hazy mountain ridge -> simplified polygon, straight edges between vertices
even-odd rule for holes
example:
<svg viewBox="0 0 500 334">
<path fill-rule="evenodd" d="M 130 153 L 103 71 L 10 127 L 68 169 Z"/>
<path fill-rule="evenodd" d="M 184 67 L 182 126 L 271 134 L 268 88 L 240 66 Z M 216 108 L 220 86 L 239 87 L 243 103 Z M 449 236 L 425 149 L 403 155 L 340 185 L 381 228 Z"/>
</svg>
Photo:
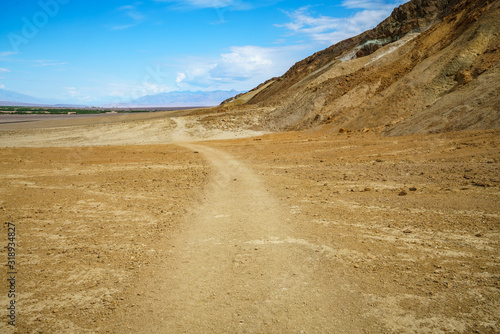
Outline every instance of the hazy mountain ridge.
<svg viewBox="0 0 500 334">
<path fill-rule="evenodd" d="M 51 102 L 48 100 L 31 96 L 29 95 L 3 89 L 0 89 L 0 100 L 4 103 L 14 103 L 19 102 L 17 103 L 32 104 L 46 104 Z M 3 104 L 6 105 L 8 104 Z"/>
<path fill-rule="evenodd" d="M 400 134 L 495 128 L 500 127 L 500 86 L 499 64 L 500 55 L 499 24 L 500 20 L 499 1 L 473 0 L 413 0 L 393 10 L 393 14 L 375 28 L 362 34 L 336 44 L 297 63 L 288 72 L 256 91 L 245 102 L 245 95 L 238 98 L 246 103 L 237 108 L 264 108 L 269 111 L 262 116 L 261 123 L 270 129 L 279 130 L 302 129 L 325 123 L 354 130 L 366 128 L 377 128 L 388 134 Z"/>
<path fill-rule="evenodd" d="M 145 96 L 130 102 L 129 105 L 146 106 L 170 106 L 174 107 L 193 106 L 215 106 L 219 104 L 223 101 L 231 97 L 241 93 L 235 90 L 227 91 L 218 90 L 214 91 L 176 91 Z"/>
<path fill-rule="evenodd" d="M 225 100 L 241 93 L 235 90 L 226 91 L 220 90 L 214 91 L 175 91 L 144 96 L 127 103 L 113 103 L 106 105 L 109 107 L 122 107 L 126 108 L 131 107 L 189 107 L 212 106 L 218 105 Z M 49 99 L 44 99 L 4 89 L 0 89 L 0 105 L 7 106 L 36 106 L 59 107 L 86 107 L 82 104 L 71 104 Z"/>
</svg>

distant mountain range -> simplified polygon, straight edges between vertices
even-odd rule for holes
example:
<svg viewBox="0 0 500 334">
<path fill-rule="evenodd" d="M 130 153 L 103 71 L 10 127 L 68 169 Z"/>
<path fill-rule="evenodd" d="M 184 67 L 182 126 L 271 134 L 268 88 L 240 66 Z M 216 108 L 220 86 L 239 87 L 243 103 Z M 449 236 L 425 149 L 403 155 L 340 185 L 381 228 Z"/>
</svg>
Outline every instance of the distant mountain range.
<svg viewBox="0 0 500 334">
<path fill-rule="evenodd" d="M 144 96 L 127 103 L 108 104 L 107 107 L 121 107 L 125 108 L 134 107 L 187 107 L 214 106 L 218 105 L 222 102 L 241 93 L 235 90 L 227 91 L 218 90 L 214 91 L 177 91 Z M 16 92 L 3 89 L 0 89 L 0 105 L 7 106 L 49 106 L 68 107 L 72 106 L 79 107 L 83 107 L 83 105 L 79 105 L 57 102 L 54 100 L 39 98 Z"/>
<path fill-rule="evenodd" d="M 28 104 L 32 104 L 36 105 L 41 104 L 50 104 L 50 101 L 43 99 L 20 93 L 3 89 L 0 89 L 0 101 L 5 105 L 12 105 L 13 103 Z"/>
<path fill-rule="evenodd" d="M 167 107 L 206 106 L 214 106 L 218 105 L 227 99 L 235 96 L 241 93 L 241 92 L 235 90 L 227 91 L 217 90 L 215 91 L 177 91 L 144 96 L 127 104 L 131 106 Z"/>
<path fill-rule="evenodd" d="M 0 89 L 0 106 L 15 106 L 38 107 L 56 107 L 71 108 L 86 107 L 85 105 L 79 104 L 75 104 L 67 103 L 53 99 L 47 99 L 35 97 L 28 95 L 16 92 L 3 89 Z"/>
</svg>

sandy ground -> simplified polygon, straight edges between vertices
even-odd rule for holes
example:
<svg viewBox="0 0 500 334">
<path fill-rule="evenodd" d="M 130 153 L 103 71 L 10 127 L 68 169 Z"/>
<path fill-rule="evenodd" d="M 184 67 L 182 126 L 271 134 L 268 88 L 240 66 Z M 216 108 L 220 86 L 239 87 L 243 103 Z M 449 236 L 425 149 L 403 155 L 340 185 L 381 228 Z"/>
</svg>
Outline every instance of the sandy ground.
<svg viewBox="0 0 500 334">
<path fill-rule="evenodd" d="M 496 333 L 500 316 L 499 214 L 499 130 L 386 138 L 374 133 L 339 134 L 328 126 L 307 132 L 293 132 L 227 140 L 220 139 L 257 135 L 255 131 L 221 123 L 207 124 L 192 116 L 181 118 L 161 118 L 44 128 L 10 129 L 0 132 L 0 214 L 2 222 L 16 225 L 16 328 L 19 333 L 379 333 Z M 5 316 L 8 302 L 7 284 L 1 284 L 0 301 Z M 7 224 L 2 224 L 2 245 L 7 245 Z M 0 332 L 14 332 L 5 320 L 1 322 Z M 2 247 L 2 258 L 7 262 L 6 249 Z"/>
</svg>

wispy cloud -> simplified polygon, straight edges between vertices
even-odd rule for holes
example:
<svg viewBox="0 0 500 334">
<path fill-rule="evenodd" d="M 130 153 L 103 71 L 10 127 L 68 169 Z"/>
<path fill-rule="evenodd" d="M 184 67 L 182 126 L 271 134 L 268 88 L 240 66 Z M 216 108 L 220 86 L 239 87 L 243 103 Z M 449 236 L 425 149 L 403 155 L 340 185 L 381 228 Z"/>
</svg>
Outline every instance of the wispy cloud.
<svg viewBox="0 0 500 334">
<path fill-rule="evenodd" d="M 157 2 L 161 2 L 174 4 L 176 8 L 186 10 L 207 9 L 205 8 L 219 9 L 242 10 L 248 10 L 261 7 L 269 6 L 277 3 L 282 0 L 258 0 L 254 1 L 232 0 L 154 0 Z"/>
<path fill-rule="evenodd" d="M 385 8 L 389 7 L 393 8 L 398 5 L 403 4 L 409 0 L 394 1 L 390 2 L 385 0 L 344 0 L 341 5 L 346 8 L 353 9 L 359 8 L 360 9 L 373 9 L 371 10 Z"/>
<path fill-rule="evenodd" d="M 137 6 L 141 3 L 138 3 L 134 5 L 128 5 L 122 6 L 117 8 L 118 11 L 123 12 L 126 17 L 128 22 L 124 24 L 117 24 L 111 27 L 111 30 L 122 30 L 130 28 L 136 26 L 145 20 L 146 16 L 140 12 L 137 8 Z"/>
<path fill-rule="evenodd" d="M 339 18 L 321 15 L 315 15 L 310 6 L 303 7 L 291 12 L 285 12 L 292 21 L 284 24 L 278 24 L 275 26 L 287 28 L 293 35 L 305 36 L 313 41 L 323 44 L 332 44 L 361 33 L 374 27 L 384 19 L 389 16 L 392 10 L 397 6 L 407 1 L 407 0 L 386 1 L 382 0 L 347 0 L 342 3 L 342 6 L 351 9 L 362 9 L 349 17 Z"/>
<path fill-rule="evenodd" d="M 79 94 L 76 89 L 75 87 L 65 87 L 66 90 L 68 95 L 72 97 L 75 97 L 79 95 Z"/>
<path fill-rule="evenodd" d="M 255 85 L 271 77 L 283 74 L 294 62 L 298 60 L 291 57 L 302 46 L 282 47 L 264 47 L 250 45 L 246 46 L 234 46 L 229 49 L 229 52 L 221 54 L 219 58 L 212 60 L 192 59 L 185 66 L 184 71 L 178 73 L 176 82 L 179 88 L 183 89 L 200 88 L 211 88 L 224 86 L 243 90 L 247 87 Z"/>
<path fill-rule="evenodd" d="M 123 6 L 118 8 L 119 11 L 122 11 L 129 17 L 133 20 L 136 21 L 141 21 L 145 19 L 145 15 L 144 15 L 138 11 L 135 5 L 126 5 L 128 6 Z"/>
<path fill-rule="evenodd" d="M 0 68 L 0 73 L 3 72 L 10 72 L 10 70 L 5 68 Z"/>
<path fill-rule="evenodd" d="M 131 28 L 137 25 L 138 24 L 127 24 L 125 25 L 116 25 L 112 27 L 111 26 L 111 30 L 115 31 L 119 30 L 123 30 Z"/>
<path fill-rule="evenodd" d="M 162 83 L 151 80 L 153 82 L 149 82 L 146 80 L 140 84 L 126 83 L 112 83 L 107 86 L 105 90 L 109 91 L 108 95 L 113 98 L 113 101 L 117 102 L 118 99 L 122 102 L 127 102 L 139 98 L 143 96 L 173 91 L 172 87 Z"/>
<path fill-rule="evenodd" d="M 18 54 L 18 52 L 8 51 L 2 51 L 4 52 L 0 52 L 0 57 L 7 57 L 13 55 Z"/>
<path fill-rule="evenodd" d="M 36 67 L 55 66 L 60 65 L 64 65 L 68 63 L 66 62 L 58 62 L 54 60 L 34 60 L 30 62 L 36 63 L 32 66 Z"/>
<path fill-rule="evenodd" d="M 78 89 L 75 87 L 63 87 L 66 91 L 66 98 L 68 98 L 81 103 L 87 103 L 92 102 L 96 100 L 96 98 L 88 94 L 82 92 Z"/>
<path fill-rule="evenodd" d="M 175 4 L 177 8 L 182 9 L 195 9 L 212 8 L 216 9 L 227 8 L 241 9 L 242 7 L 249 6 L 242 1 L 236 0 L 154 0 L 157 2 L 162 2 Z"/>
</svg>

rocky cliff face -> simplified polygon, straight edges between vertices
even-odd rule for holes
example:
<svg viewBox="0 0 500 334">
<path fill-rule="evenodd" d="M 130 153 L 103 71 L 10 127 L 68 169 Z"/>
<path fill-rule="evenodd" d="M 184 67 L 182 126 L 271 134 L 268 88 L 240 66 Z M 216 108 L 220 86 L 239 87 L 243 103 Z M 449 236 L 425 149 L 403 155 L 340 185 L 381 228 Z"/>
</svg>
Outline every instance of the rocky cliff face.
<svg viewBox="0 0 500 334">
<path fill-rule="evenodd" d="M 355 130 L 365 128 L 377 128 L 391 135 L 419 132 L 433 132 L 500 127 L 500 82 L 498 61 L 500 53 L 500 18 L 499 1 L 475 0 L 413 0 L 393 10 L 392 15 L 370 31 L 341 42 L 311 56 L 296 64 L 285 74 L 253 95 L 245 104 L 250 108 L 264 107 L 273 110 L 264 116 L 264 122 L 270 129 L 301 129 L 324 123 Z"/>
</svg>

